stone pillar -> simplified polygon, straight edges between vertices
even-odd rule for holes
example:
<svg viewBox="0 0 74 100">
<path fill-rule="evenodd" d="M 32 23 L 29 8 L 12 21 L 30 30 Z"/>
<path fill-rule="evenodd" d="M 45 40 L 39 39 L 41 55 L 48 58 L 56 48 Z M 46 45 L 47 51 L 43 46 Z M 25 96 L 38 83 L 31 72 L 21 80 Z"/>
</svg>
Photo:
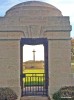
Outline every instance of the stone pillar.
<svg viewBox="0 0 74 100">
<path fill-rule="evenodd" d="M 71 86 L 72 82 L 71 84 L 72 79 L 71 74 L 71 65 L 70 67 L 71 59 L 71 43 L 70 39 L 62 39 L 58 40 L 60 39 L 53 40 L 55 39 L 51 39 L 50 41 L 49 39 L 48 45 L 49 49 L 48 47 L 48 59 L 49 73 L 49 95 L 51 95 L 55 92 L 59 90 L 61 87 L 66 86 Z"/>
<path fill-rule="evenodd" d="M 0 75 L 0 87 L 8 87 L 13 89 L 17 94 L 18 95 L 20 95 L 20 47 L 19 43 L 21 43 L 17 40 L 11 40 L 1 41 L 0 39 L 0 72 L 1 70 Z"/>
</svg>

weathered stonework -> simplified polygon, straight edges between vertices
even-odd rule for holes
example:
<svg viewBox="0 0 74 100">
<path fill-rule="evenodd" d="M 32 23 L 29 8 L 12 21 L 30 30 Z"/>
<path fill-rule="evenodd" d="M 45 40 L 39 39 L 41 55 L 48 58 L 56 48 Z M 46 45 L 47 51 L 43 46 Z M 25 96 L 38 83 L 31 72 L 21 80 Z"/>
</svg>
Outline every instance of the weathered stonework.
<svg viewBox="0 0 74 100">
<path fill-rule="evenodd" d="M 71 71 L 70 65 L 71 61 L 71 52 L 70 54 L 71 47 L 71 43 L 70 34 L 71 28 L 70 24 L 69 17 L 63 16 L 62 15 L 60 11 L 55 7 L 49 4 L 37 1 L 29 1 L 31 2 L 26 2 L 15 6 L 13 7 L 8 11 L 7 12 L 5 16 L 0 18 L 0 87 L 10 87 L 14 90 L 15 90 L 19 97 L 21 94 L 20 75 L 20 42 L 21 38 L 47 38 L 48 40 L 48 59 L 49 77 L 49 93 L 47 94 L 51 95 L 57 90 L 61 87 L 64 86 L 69 85 L 73 85 Z"/>
</svg>

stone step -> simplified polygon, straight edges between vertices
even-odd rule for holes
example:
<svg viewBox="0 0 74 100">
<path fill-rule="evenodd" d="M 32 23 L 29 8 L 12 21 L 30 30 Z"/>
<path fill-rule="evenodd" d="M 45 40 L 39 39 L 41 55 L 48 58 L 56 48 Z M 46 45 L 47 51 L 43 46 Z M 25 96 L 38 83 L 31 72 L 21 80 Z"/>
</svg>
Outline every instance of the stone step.
<svg viewBox="0 0 74 100">
<path fill-rule="evenodd" d="M 23 98 L 22 96 L 20 100 L 51 100 L 47 97 L 37 96 L 23 96 Z"/>
</svg>

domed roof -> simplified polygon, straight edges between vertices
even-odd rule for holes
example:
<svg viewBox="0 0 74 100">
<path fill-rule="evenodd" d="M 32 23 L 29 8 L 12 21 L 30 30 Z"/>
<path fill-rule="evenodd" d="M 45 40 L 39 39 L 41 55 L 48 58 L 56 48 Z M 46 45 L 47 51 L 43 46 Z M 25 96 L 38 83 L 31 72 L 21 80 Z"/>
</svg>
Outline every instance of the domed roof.
<svg viewBox="0 0 74 100">
<path fill-rule="evenodd" d="M 38 1 L 26 1 L 28 2 L 24 2 L 14 6 L 6 12 L 6 16 L 32 16 L 30 15 L 35 16 L 62 16 L 61 11 L 55 7 L 47 3 Z"/>
</svg>

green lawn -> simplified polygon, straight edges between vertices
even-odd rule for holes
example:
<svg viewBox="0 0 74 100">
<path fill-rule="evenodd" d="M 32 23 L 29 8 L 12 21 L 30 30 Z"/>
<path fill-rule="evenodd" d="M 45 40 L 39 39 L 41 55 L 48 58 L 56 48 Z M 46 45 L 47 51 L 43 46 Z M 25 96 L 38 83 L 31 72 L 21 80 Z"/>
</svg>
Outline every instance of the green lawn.
<svg viewBox="0 0 74 100">
<path fill-rule="evenodd" d="M 44 69 L 26 69 L 22 72 L 25 73 L 44 73 Z"/>
</svg>

